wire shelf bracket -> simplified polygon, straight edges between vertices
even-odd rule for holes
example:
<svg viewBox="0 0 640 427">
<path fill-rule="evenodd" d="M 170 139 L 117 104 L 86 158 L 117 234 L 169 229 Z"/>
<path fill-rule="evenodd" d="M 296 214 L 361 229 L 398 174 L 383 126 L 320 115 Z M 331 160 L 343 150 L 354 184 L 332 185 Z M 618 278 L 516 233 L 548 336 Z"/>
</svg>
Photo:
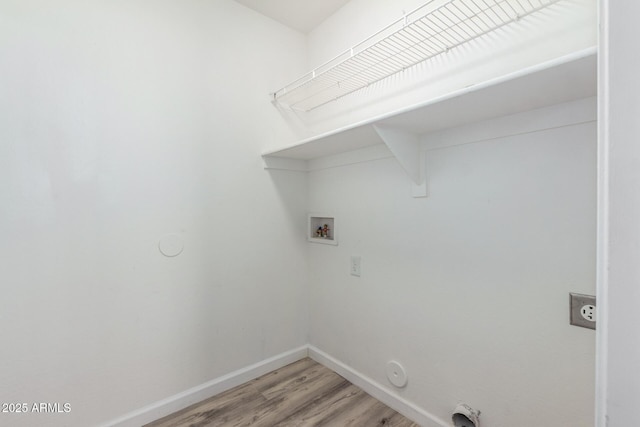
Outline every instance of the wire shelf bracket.
<svg viewBox="0 0 640 427">
<path fill-rule="evenodd" d="M 270 94 L 271 100 L 295 110 L 307 112 L 357 91 L 381 80 L 442 54 L 551 5 L 561 0 L 431 0 L 390 24 L 366 39 L 282 88 Z"/>
</svg>

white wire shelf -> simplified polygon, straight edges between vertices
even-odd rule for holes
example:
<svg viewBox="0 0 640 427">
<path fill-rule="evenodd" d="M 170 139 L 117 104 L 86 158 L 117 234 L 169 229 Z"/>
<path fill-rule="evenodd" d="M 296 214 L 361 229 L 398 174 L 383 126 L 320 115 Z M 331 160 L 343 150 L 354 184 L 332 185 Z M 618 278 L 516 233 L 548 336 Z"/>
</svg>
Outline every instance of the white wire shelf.
<svg viewBox="0 0 640 427">
<path fill-rule="evenodd" d="M 309 111 L 352 93 L 413 66 L 442 54 L 452 49 L 540 10 L 561 0 L 431 0 L 423 5 L 337 56 L 284 87 L 271 94 L 273 100 L 295 110 Z"/>
</svg>

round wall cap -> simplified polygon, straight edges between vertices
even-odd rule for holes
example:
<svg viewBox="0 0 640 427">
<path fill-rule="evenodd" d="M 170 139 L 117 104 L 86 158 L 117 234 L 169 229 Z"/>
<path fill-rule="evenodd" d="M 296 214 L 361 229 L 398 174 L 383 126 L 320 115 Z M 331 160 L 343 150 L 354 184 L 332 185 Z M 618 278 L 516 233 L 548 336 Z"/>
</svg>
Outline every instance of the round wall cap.
<svg viewBox="0 0 640 427">
<path fill-rule="evenodd" d="M 393 385 L 400 388 L 406 386 L 408 379 L 406 371 L 400 363 L 396 361 L 390 361 L 387 365 L 386 373 L 389 380 Z"/>
</svg>

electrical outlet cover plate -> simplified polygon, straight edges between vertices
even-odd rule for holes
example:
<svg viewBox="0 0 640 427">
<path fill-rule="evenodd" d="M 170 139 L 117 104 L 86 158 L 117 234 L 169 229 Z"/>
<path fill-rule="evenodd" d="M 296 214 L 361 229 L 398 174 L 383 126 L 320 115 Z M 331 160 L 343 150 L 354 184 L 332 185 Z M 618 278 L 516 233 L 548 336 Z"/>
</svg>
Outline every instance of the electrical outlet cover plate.
<svg viewBox="0 0 640 427">
<path fill-rule="evenodd" d="M 353 276 L 360 277 L 361 275 L 361 257 L 359 256 L 354 256 L 351 256 L 350 270 L 350 274 Z"/>
<path fill-rule="evenodd" d="M 570 324 L 573 325 L 592 329 L 596 329 L 595 313 L 596 309 L 596 297 L 589 295 L 570 293 Z"/>
</svg>

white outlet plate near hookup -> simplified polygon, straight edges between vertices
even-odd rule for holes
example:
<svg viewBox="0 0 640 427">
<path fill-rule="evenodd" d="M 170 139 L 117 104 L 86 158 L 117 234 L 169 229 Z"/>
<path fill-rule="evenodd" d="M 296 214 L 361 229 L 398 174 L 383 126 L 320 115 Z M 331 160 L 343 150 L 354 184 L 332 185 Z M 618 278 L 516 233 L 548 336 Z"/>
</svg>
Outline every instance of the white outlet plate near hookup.
<svg viewBox="0 0 640 427">
<path fill-rule="evenodd" d="M 360 277 L 361 275 L 361 258 L 362 257 L 353 255 L 350 259 L 350 274 L 353 276 Z"/>
</svg>

